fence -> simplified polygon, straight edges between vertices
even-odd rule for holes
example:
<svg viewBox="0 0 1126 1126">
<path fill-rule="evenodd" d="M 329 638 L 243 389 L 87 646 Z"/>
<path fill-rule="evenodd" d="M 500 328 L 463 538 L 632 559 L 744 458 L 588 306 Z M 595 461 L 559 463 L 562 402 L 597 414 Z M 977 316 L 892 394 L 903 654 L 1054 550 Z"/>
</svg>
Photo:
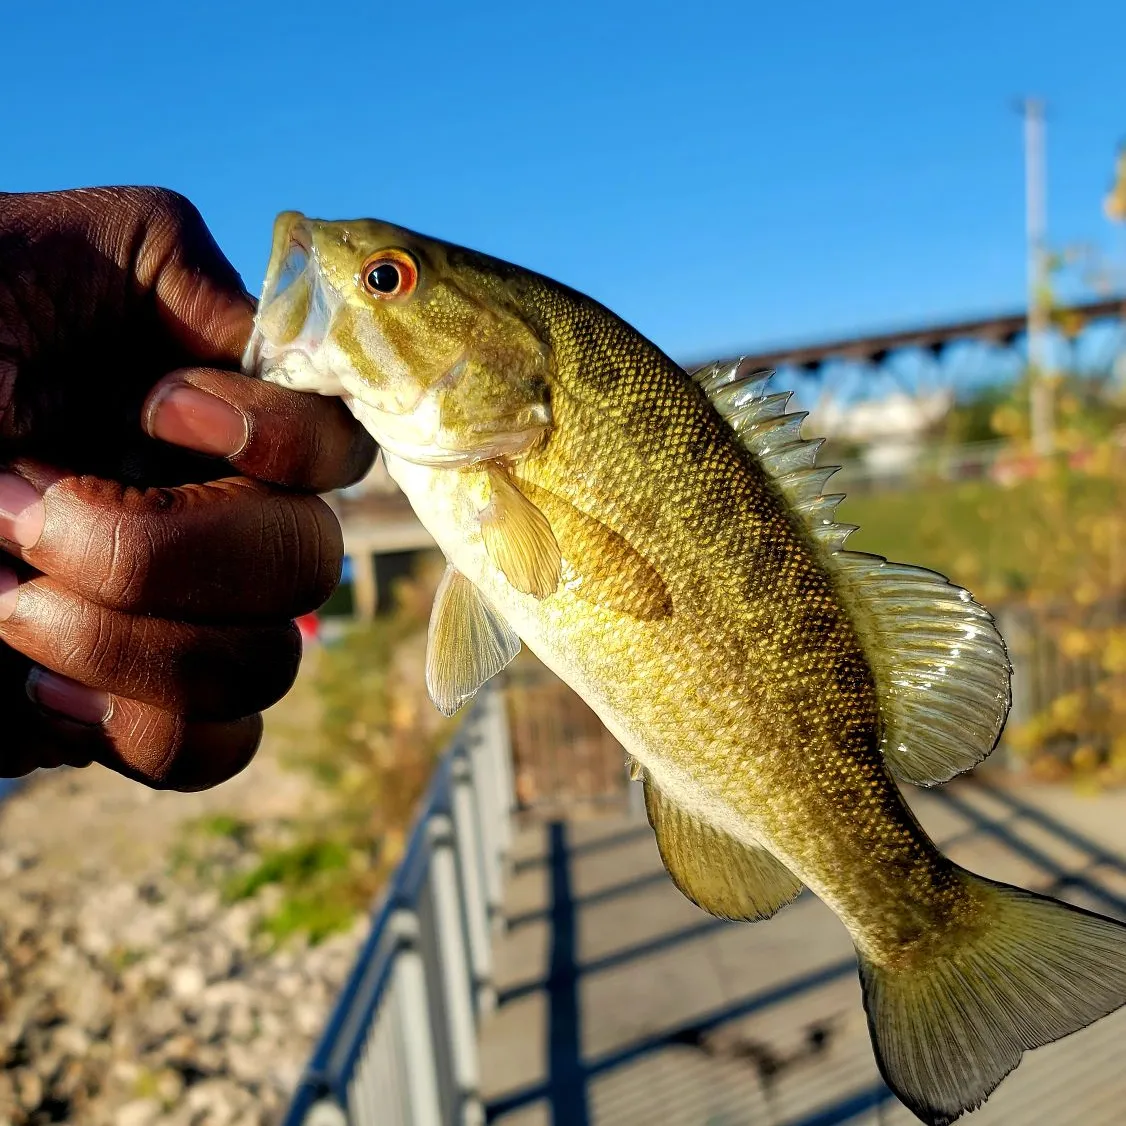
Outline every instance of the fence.
<svg viewBox="0 0 1126 1126">
<path fill-rule="evenodd" d="M 553 814 L 575 816 L 584 809 L 597 809 L 626 796 L 625 751 L 581 697 L 526 651 L 506 671 L 503 678 L 514 765 L 516 798 L 519 807 L 548 817 Z"/>
<path fill-rule="evenodd" d="M 483 689 L 434 775 L 401 862 L 375 916 L 372 929 L 289 1108 L 284 1126 L 476 1126 L 485 1120 L 479 1093 L 476 1025 L 495 1005 L 491 956 L 493 932 L 502 920 L 502 897 L 510 839 L 513 786 L 507 720 L 496 689 Z"/>
</svg>

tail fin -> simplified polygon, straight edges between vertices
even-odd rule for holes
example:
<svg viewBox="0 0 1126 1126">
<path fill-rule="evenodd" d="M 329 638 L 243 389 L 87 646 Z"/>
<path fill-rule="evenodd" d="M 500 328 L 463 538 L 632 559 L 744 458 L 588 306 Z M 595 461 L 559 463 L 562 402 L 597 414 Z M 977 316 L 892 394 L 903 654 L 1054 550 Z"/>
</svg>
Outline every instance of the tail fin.
<svg viewBox="0 0 1126 1126">
<path fill-rule="evenodd" d="M 869 1026 L 878 1065 L 887 1084 L 920 1120 L 933 1126 L 948 1126 L 962 1114 L 979 1106 L 1018 1063 L 1023 1052 L 1052 1042 L 1082 1028 L 1126 1003 L 1126 925 L 1027 891 L 964 873 L 992 921 L 972 939 L 917 967 L 880 966 L 860 954 L 860 974 Z"/>
</svg>

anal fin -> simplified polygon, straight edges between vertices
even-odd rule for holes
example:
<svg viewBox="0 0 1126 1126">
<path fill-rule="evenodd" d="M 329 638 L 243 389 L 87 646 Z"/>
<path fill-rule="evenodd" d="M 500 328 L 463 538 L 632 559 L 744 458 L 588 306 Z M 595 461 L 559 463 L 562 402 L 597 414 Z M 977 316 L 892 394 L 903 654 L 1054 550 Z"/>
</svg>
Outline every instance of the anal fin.
<svg viewBox="0 0 1126 1126">
<path fill-rule="evenodd" d="M 765 849 L 744 844 L 724 831 L 688 812 L 662 794 L 649 776 L 644 779 L 646 811 L 655 833 L 661 857 L 672 881 L 684 895 L 702 909 L 717 917 L 732 920 L 755 920 L 768 918 L 797 897 L 802 888 L 800 881 L 779 861 Z"/>
</svg>

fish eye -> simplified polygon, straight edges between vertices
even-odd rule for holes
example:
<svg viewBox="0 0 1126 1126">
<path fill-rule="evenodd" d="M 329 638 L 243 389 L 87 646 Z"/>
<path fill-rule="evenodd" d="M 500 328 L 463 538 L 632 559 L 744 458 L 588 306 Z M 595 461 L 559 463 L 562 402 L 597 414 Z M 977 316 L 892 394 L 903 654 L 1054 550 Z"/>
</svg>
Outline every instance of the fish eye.
<svg viewBox="0 0 1126 1126">
<path fill-rule="evenodd" d="M 412 293 L 417 286 L 419 270 L 414 258 L 404 251 L 392 250 L 380 252 L 366 260 L 358 276 L 365 291 L 374 297 L 384 299 L 405 297 Z"/>
</svg>

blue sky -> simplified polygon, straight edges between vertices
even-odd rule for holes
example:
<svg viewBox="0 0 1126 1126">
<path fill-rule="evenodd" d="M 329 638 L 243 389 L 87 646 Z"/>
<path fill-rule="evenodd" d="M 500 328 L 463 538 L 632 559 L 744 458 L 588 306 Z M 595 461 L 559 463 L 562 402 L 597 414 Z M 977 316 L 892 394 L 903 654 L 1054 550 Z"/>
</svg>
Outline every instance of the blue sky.
<svg viewBox="0 0 1126 1126">
<path fill-rule="evenodd" d="M 837 3 L 640 3 L 354 2 L 57 2 L 5 12 L 5 64 L 0 69 L 2 188 L 24 190 L 118 182 L 166 183 L 194 199 L 252 290 L 260 285 L 274 212 L 291 206 L 322 217 L 378 216 L 530 265 L 604 300 L 678 358 L 1020 307 L 1024 295 L 1022 135 L 1014 101 L 1030 90 L 1049 99 L 1049 223 L 1055 241 L 1097 243 L 1126 267 L 1126 240 L 1100 214 L 1117 145 L 1126 135 L 1126 6 L 1119 2 Z"/>
</svg>

